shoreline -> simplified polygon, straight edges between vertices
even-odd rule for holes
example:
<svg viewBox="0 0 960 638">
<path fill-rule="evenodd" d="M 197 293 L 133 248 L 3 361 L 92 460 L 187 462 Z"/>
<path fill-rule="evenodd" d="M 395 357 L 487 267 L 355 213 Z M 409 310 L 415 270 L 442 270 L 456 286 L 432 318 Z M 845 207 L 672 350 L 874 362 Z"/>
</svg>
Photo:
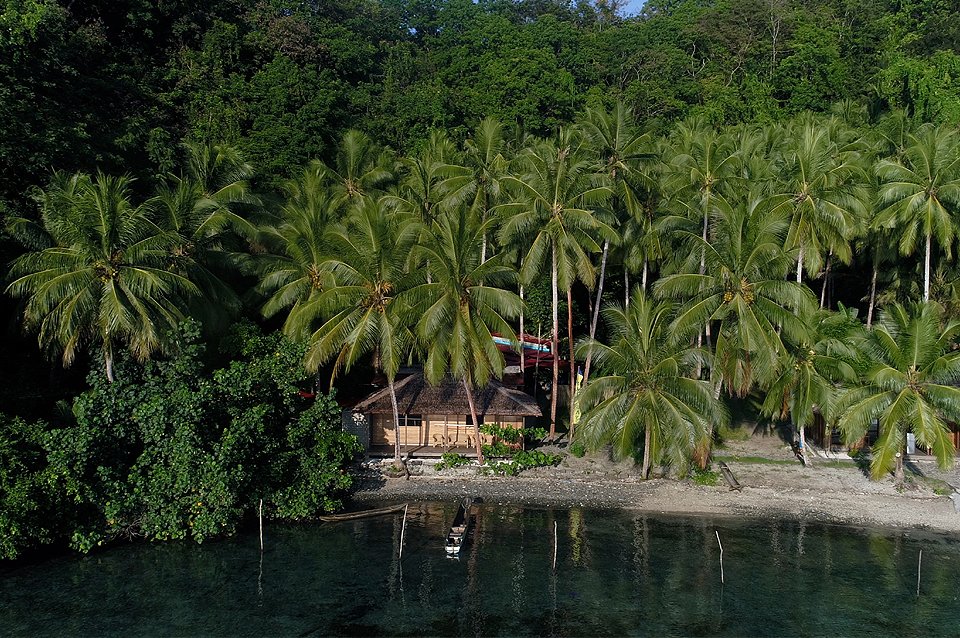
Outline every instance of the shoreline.
<svg viewBox="0 0 960 638">
<path fill-rule="evenodd" d="M 810 467 L 728 462 L 743 488 L 740 492 L 730 491 L 725 484 L 713 486 L 697 485 L 694 481 L 658 478 L 642 482 L 634 469 L 621 465 L 599 471 L 582 467 L 597 461 L 566 460 L 559 467 L 531 469 L 516 477 L 482 476 L 473 468 L 432 472 L 426 463 L 423 474 L 405 479 L 386 478 L 374 468 L 362 473 L 348 500 L 358 505 L 378 501 L 420 501 L 456 499 L 476 495 L 489 502 L 527 506 L 611 508 L 668 515 L 711 516 L 758 519 L 786 518 L 839 525 L 948 533 L 960 532 L 960 514 L 949 496 L 939 495 L 929 486 L 918 482 L 898 493 L 891 480 L 872 482 L 856 467 L 816 466 Z"/>
</svg>

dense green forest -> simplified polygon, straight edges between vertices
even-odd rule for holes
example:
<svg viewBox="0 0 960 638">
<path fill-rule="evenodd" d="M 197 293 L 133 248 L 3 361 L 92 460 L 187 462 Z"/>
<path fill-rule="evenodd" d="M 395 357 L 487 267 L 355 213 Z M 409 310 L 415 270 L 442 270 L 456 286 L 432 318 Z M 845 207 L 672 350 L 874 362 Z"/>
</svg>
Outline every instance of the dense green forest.
<svg viewBox="0 0 960 638">
<path fill-rule="evenodd" d="M 391 388 L 403 362 L 421 362 L 430 383 L 452 375 L 468 389 L 502 374 L 504 362 L 490 335 L 541 334 L 553 340 L 554 364 L 539 381 L 549 388 L 576 381 L 559 378 L 559 356 L 580 363 L 586 383 L 575 404 L 560 405 L 554 391 L 544 425 L 593 450 L 612 442 L 616 453 L 678 470 L 707 465 L 716 429 L 728 422 L 732 400 L 765 418 L 791 420 L 802 437 L 817 413 L 853 443 L 878 419 L 872 473 L 903 475 L 900 455 L 909 430 L 945 464 L 954 454 L 947 423 L 960 420 L 959 273 L 953 260 L 960 221 L 960 28 L 948 1 L 686 0 L 647 3 L 637 16 L 625 17 L 614 2 L 539 0 L 429 0 L 142 2 L 5 1 L 0 7 L 0 208 L 5 218 L 0 252 L 5 268 L 0 381 L 0 554 L 9 558 L 37 545 L 68 543 L 82 550 L 119 537 L 202 539 L 234 531 L 262 500 L 270 518 L 301 519 L 338 507 L 356 442 L 342 432 L 332 389 L 343 375 L 382 372 Z"/>
</svg>

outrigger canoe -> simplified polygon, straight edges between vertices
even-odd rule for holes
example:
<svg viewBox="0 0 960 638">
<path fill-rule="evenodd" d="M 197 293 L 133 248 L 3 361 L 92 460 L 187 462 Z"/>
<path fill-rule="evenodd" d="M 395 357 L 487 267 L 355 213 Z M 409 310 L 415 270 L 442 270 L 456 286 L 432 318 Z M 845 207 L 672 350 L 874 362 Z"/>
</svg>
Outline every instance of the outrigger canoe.
<svg viewBox="0 0 960 638">
<path fill-rule="evenodd" d="M 446 539 L 445 548 L 447 555 L 452 556 L 458 556 L 461 548 L 466 539 L 469 528 L 471 522 L 472 508 L 475 502 L 473 498 L 466 498 L 461 502 Z"/>
</svg>

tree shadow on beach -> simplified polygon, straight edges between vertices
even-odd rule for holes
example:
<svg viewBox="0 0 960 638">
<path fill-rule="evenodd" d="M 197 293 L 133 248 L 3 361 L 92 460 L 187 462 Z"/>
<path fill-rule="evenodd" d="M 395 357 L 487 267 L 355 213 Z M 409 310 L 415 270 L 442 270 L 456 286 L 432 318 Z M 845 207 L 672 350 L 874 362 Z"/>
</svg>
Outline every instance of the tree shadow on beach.
<svg viewBox="0 0 960 638">
<path fill-rule="evenodd" d="M 861 448 L 851 452 L 849 456 L 853 459 L 856 466 L 866 478 L 871 478 L 871 472 L 870 467 L 871 459 L 871 455 L 866 448 Z"/>
</svg>

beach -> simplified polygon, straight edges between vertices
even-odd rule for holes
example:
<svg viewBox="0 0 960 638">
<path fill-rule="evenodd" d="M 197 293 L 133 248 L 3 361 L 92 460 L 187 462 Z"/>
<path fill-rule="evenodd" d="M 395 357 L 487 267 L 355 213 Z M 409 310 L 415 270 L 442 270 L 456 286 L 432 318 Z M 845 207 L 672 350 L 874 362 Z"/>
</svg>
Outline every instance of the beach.
<svg viewBox="0 0 960 638">
<path fill-rule="evenodd" d="M 721 478 L 716 485 L 699 485 L 689 478 L 657 478 L 641 481 L 640 468 L 631 461 L 614 462 L 602 453 L 581 457 L 567 456 L 558 467 L 530 469 L 515 477 L 481 475 L 475 466 L 433 471 L 431 461 L 410 461 L 411 478 L 386 478 L 375 462 L 365 465 L 351 498 L 359 508 L 368 502 L 445 500 L 474 495 L 491 502 L 529 505 L 614 508 L 670 514 L 694 515 L 698 514 L 768 518 L 785 517 L 841 524 L 950 532 L 960 531 L 960 516 L 949 496 L 960 483 L 960 470 L 941 470 L 927 458 L 914 456 L 907 460 L 908 480 L 899 490 L 891 477 L 874 482 L 845 454 L 834 454 L 835 458 L 814 457 L 810 467 L 805 467 L 773 437 L 753 438 L 748 441 L 731 443 L 715 454 L 714 470 L 719 459 L 726 462 L 743 489 L 733 492 Z"/>
</svg>

